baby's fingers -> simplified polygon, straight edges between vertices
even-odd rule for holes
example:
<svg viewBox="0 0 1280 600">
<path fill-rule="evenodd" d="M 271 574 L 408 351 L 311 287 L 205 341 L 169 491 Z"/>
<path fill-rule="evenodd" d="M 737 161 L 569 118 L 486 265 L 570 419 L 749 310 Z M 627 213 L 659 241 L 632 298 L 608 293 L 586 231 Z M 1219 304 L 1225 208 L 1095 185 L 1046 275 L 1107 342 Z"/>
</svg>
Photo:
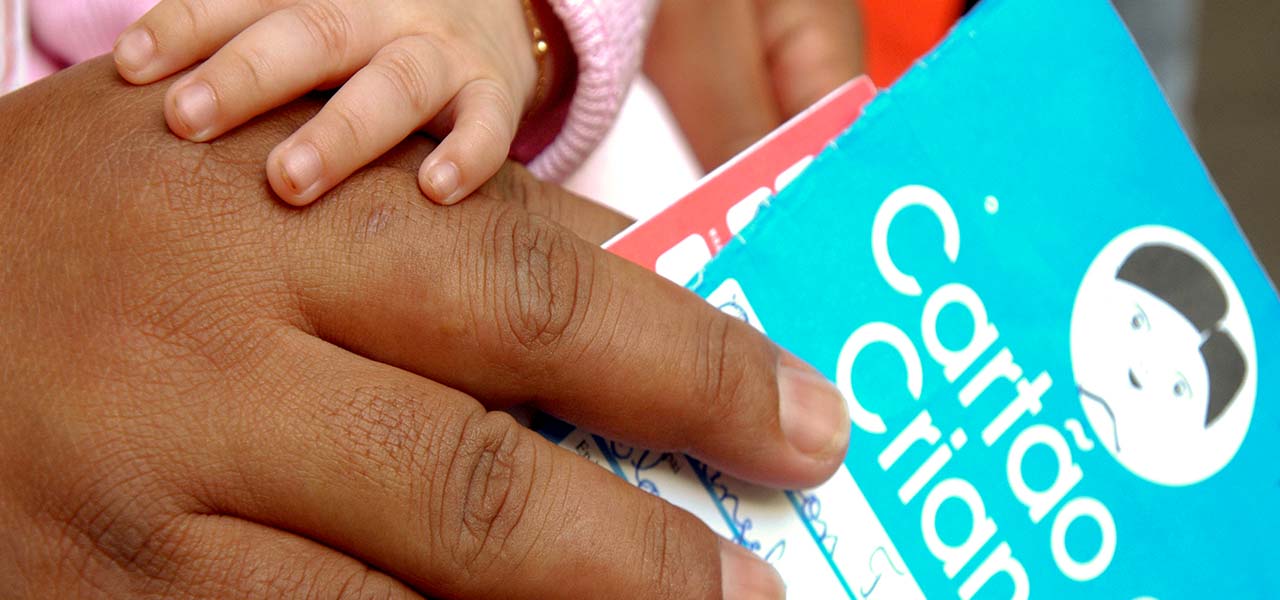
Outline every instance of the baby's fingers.
<svg viewBox="0 0 1280 600">
<path fill-rule="evenodd" d="M 304 0 L 268 15 L 239 34 L 200 66 L 183 77 L 170 88 L 165 103 L 165 116 L 174 133 L 192 141 L 208 141 L 262 113 L 296 98 L 328 82 L 344 78 L 365 63 L 379 45 L 384 34 L 371 11 L 345 11 L 335 3 L 316 0 Z"/>
<path fill-rule="evenodd" d="M 118 70 L 122 77 L 134 84 L 148 84 L 168 76 L 212 54 L 242 30 L 278 8 L 284 0 L 162 0 L 120 35 L 115 44 L 113 55 Z"/>
<path fill-rule="evenodd" d="M 477 79 L 465 85 L 454 100 L 454 115 L 451 131 L 424 162 L 419 174 L 420 187 L 429 198 L 441 204 L 452 204 L 466 197 L 498 171 L 508 156 L 519 118 L 513 99 L 498 83 L 488 79 Z"/>
<path fill-rule="evenodd" d="M 426 36 L 402 38 L 383 48 L 335 94 L 318 114 L 272 151 L 267 164 L 268 178 L 274 190 L 285 201 L 295 205 L 307 205 L 361 167 L 385 153 L 427 122 L 446 106 L 460 85 L 456 63 Z"/>
</svg>

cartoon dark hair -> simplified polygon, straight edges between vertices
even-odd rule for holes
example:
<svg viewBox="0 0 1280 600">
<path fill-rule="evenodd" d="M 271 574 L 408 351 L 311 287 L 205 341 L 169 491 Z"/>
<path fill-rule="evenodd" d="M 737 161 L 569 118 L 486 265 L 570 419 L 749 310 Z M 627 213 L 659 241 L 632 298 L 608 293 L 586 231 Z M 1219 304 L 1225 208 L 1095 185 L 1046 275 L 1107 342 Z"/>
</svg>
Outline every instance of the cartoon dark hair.
<svg viewBox="0 0 1280 600">
<path fill-rule="evenodd" d="M 1206 428 L 1214 423 L 1231 402 L 1243 383 L 1246 372 L 1245 360 L 1237 344 L 1231 336 L 1220 330 L 1214 330 L 1202 344 L 1200 350 L 1205 359 L 1210 377 L 1210 394 L 1205 423 Z"/>
<path fill-rule="evenodd" d="M 1138 248 L 1128 257 L 1117 273 L 1116 278 L 1144 289 L 1167 303 L 1189 320 L 1204 337 L 1200 350 L 1207 367 L 1210 384 L 1210 395 L 1205 420 L 1205 428 L 1213 424 L 1231 403 L 1243 382 L 1247 368 L 1244 358 L 1235 340 L 1219 326 L 1227 311 L 1228 303 L 1222 286 L 1203 262 L 1179 248 L 1165 244 L 1149 244 Z"/>
<path fill-rule="evenodd" d="M 1202 262 L 1180 249 L 1167 245 L 1153 244 L 1140 247 L 1131 254 L 1118 271 L 1116 278 L 1131 283 L 1146 290 L 1164 301 L 1184 315 L 1199 331 L 1203 332 L 1215 326 L 1225 315 L 1227 308 L 1227 300 L 1221 285 Z"/>
</svg>

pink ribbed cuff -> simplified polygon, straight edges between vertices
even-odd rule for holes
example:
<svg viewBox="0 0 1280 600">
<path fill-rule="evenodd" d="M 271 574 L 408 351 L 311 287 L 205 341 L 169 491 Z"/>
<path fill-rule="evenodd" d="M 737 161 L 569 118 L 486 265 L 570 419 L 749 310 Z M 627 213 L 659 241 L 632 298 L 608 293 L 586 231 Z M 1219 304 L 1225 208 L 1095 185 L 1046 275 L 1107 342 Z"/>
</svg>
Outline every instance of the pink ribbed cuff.
<svg viewBox="0 0 1280 600">
<path fill-rule="evenodd" d="M 561 180 L 580 165 L 602 140 L 615 120 L 642 59 L 644 42 L 656 5 L 655 0 L 549 0 L 550 5 L 561 20 L 577 58 L 578 78 L 565 116 L 559 117 L 556 111 L 550 111 L 537 122 L 526 124 L 527 128 L 547 128 L 557 117 L 564 119 L 558 135 L 528 165 L 533 174 L 546 179 Z"/>
</svg>

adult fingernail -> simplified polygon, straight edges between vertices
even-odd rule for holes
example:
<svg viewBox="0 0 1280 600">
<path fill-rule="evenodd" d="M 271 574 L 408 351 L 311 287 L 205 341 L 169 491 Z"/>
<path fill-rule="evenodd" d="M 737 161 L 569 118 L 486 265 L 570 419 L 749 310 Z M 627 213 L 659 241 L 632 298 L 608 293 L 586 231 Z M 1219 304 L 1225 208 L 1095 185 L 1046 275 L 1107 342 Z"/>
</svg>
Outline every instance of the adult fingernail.
<svg viewBox="0 0 1280 600">
<path fill-rule="evenodd" d="M 312 189 L 317 183 L 321 175 L 322 165 L 319 154 L 311 144 L 303 142 L 295 145 L 285 151 L 280 163 L 282 177 L 287 188 L 298 198 L 305 201 Z"/>
<path fill-rule="evenodd" d="M 777 370 L 780 401 L 780 421 L 783 432 L 788 442 L 797 450 L 811 456 L 824 458 L 846 449 L 850 433 L 850 420 L 845 400 L 835 387 L 813 368 L 790 353 L 783 352 Z"/>
<path fill-rule="evenodd" d="M 114 54 L 117 64 L 129 71 L 136 73 L 145 69 L 151 61 L 154 55 L 156 47 L 154 39 L 148 31 L 142 28 L 134 28 L 122 34 L 118 40 L 114 49 Z"/>
<path fill-rule="evenodd" d="M 215 118 L 216 108 L 216 103 L 213 91 L 206 83 L 196 81 L 182 87 L 177 91 L 175 99 L 175 106 L 178 118 L 190 134 L 190 139 L 194 141 L 202 141 L 206 138 Z"/>
<path fill-rule="evenodd" d="M 442 160 L 428 169 L 426 180 L 431 189 L 430 197 L 441 204 L 450 204 L 454 201 L 452 197 L 457 190 L 459 179 L 459 171 L 453 162 L 446 160 Z"/>
<path fill-rule="evenodd" d="M 780 576 L 774 568 L 744 548 L 729 540 L 721 539 L 720 546 L 722 597 L 727 600 L 772 600 L 785 598 L 785 586 Z"/>
</svg>

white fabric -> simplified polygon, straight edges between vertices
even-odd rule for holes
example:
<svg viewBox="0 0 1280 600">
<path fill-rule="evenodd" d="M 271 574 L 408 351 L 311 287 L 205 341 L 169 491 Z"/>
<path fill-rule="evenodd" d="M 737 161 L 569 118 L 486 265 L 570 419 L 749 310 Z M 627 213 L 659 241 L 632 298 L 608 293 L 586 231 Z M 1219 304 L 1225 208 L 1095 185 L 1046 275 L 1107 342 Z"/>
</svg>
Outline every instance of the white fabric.
<svg viewBox="0 0 1280 600">
<path fill-rule="evenodd" d="M 565 186 L 580 195 L 593 199 L 635 219 L 642 220 L 658 212 L 690 190 L 703 174 L 689 146 L 657 89 L 644 77 L 637 77 L 628 94 L 617 120 L 602 142 L 577 171 L 565 181 Z"/>
</svg>

